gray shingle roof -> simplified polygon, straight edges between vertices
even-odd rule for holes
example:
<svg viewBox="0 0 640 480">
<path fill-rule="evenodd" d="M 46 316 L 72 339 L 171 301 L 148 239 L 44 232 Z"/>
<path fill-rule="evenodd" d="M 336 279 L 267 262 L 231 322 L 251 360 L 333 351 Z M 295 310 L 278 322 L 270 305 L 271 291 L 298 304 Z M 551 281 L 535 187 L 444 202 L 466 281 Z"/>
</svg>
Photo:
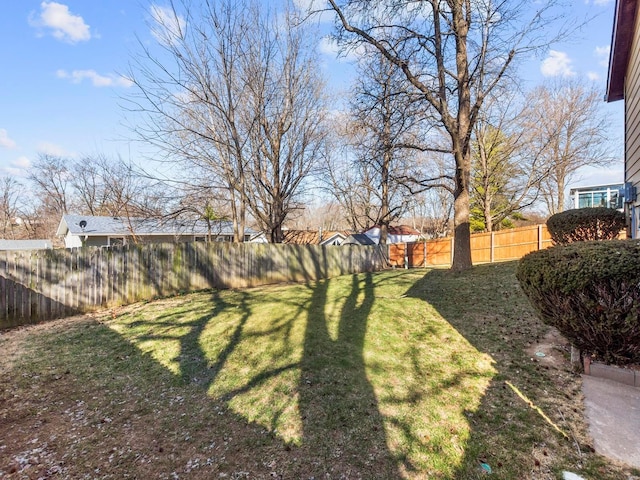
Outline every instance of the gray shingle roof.
<svg viewBox="0 0 640 480">
<path fill-rule="evenodd" d="M 52 241 L 48 240 L 0 240 L 0 250 L 31 250 L 52 249 Z"/>
<path fill-rule="evenodd" d="M 343 241 L 342 245 L 374 245 L 376 244 L 371 238 L 364 234 L 360 233 L 361 234 L 353 234 L 349 236 Z"/>
<path fill-rule="evenodd" d="M 91 236 L 116 235 L 205 235 L 209 232 L 207 222 L 203 220 L 191 221 L 184 221 L 172 219 L 139 218 L 129 217 L 114 217 L 79 215 L 68 214 L 63 216 L 57 232 L 58 235 L 65 235 L 67 230 L 73 234 Z M 233 235 L 233 224 L 229 221 L 214 221 L 210 232 L 215 235 Z M 250 229 L 245 229 L 248 236 L 256 232 Z M 79 225 L 82 221 L 86 222 L 84 228 Z"/>
</svg>

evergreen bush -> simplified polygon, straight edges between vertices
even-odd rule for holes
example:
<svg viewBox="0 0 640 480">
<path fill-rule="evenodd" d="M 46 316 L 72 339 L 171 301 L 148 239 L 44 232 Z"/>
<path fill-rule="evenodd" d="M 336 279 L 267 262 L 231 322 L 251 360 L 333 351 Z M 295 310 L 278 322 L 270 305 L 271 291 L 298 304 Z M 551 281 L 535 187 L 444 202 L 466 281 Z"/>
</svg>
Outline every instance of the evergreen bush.
<svg viewBox="0 0 640 480">
<path fill-rule="evenodd" d="M 619 236 L 620 232 L 625 226 L 625 217 L 623 213 L 615 209 L 598 207 L 586 208 L 568 210 L 551 216 L 547 221 L 547 227 L 552 238 L 555 243 L 561 245 L 579 241 L 602 240 L 610 240 L 615 239 Z"/>
<path fill-rule="evenodd" d="M 516 274 L 521 287 L 544 322 L 555 327 L 580 350 L 610 364 L 622 365 L 640 362 L 640 240 L 613 240 L 606 242 L 577 242 L 530 253 L 520 260 Z"/>
</svg>

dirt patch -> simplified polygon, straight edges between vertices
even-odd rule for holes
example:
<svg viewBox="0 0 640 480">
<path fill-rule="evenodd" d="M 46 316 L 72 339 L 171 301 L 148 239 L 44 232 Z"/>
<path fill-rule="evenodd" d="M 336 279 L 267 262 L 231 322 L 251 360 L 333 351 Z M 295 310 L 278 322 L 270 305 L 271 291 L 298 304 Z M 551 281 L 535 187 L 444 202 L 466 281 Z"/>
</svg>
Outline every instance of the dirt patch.
<svg viewBox="0 0 640 480">
<path fill-rule="evenodd" d="M 558 369 L 570 368 L 570 343 L 555 328 L 551 328 L 543 337 L 529 345 L 526 349 L 527 354 L 533 362 L 537 362 L 541 365 Z"/>
</svg>

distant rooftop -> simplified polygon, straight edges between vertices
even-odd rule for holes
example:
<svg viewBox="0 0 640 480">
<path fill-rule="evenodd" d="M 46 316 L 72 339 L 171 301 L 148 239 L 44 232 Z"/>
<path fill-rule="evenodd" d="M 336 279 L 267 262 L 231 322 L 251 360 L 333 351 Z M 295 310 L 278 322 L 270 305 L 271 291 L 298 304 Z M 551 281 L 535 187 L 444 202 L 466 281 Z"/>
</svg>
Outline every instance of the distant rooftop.
<svg viewBox="0 0 640 480">
<path fill-rule="evenodd" d="M 51 249 L 53 248 L 52 241 L 48 240 L 8 240 L 0 239 L 0 250 L 34 250 Z"/>
<path fill-rule="evenodd" d="M 106 235 L 110 236 L 139 235 L 205 235 L 209 233 L 209 226 L 205 220 L 195 220 L 189 221 L 170 219 L 96 216 L 67 214 L 63 216 L 57 231 L 57 235 L 65 235 L 68 231 L 75 235 L 100 236 Z M 211 221 L 211 233 L 217 235 L 233 235 L 233 223 L 229 221 Z M 248 236 L 257 233 L 246 227 L 245 232 Z"/>
<path fill-rule="evenodd" d="M 420 235 L 419 231 L 407 225 L 389 225 L 387 233 L 391 235 Z M 380 228 L 380 225 L 375 225 L 367 229 L 364 231 L 369 231 L 376 228 Z"/>
<path fill-rule="evenodd" d="M 371 238 L 361 232 L 360 234 L 353 234 L 347 237 L 341 245 L 377 245 Z"/>
<path fill-rule="evenodd" d="M 314 230 L 283 230 L 284 243 L 293 244 L 319 244 L 337 235 L 341 235 L 345 239 L 350 233 L 346 231 Z M 319 238 L 321 234 L 322 238 Z"/>
</svg>

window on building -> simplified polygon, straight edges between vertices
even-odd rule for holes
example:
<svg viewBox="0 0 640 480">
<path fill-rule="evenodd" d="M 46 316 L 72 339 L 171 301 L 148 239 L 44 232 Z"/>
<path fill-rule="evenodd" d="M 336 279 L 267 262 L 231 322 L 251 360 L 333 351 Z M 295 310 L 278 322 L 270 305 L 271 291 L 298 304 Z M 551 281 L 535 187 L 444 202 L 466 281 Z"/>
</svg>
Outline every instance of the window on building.
<svg viewBox="0 0 640 480">
<path fill-rule="evenodd" d="M 571 191 L 574 196 L 574 208 L 602 207 L 606 207 L 619 209 L 623 208 L 624 198 L 619 194 L 619 190 L 623 185 L 608 185 L 604 186 L 579 188 Z"/>
</svg>

